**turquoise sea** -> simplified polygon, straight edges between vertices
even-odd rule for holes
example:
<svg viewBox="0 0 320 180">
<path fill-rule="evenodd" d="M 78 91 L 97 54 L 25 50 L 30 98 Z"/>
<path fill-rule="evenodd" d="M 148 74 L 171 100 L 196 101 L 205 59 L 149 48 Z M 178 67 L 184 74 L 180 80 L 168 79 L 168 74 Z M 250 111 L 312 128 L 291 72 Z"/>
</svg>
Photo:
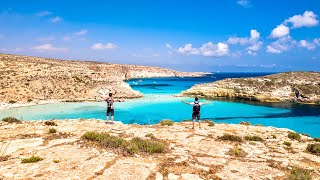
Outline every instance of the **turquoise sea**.
<svg viewBox="0 0 320 180">
<path fill-rule="evenodd" d="M 140 91 L 144 94 L 144 98 L 128 100 L 124 102 L 115 103 L 115 120 L 120 121 L 126 124 L 152 124 L 157 123 L 163 119 L 171 119 L 178 122 L 187 119 L 191 119 L 191 115 L 192 107 L 182 103 L 179 101 L 184 100 L 192 102 L 194 100 L 190 98 L 173 97 L 173 95 L 189 88 L 195 84 L 210 82 L 226 78 L 241 77 L 254 77 L 269 74 L 267 73 L 218 73 L 208 75 L 204 77 L 182 78 L 160 78 L 138 79 L 133 79 L 128 82 L 133 88 Z M 242 121 L 249 121 L 253 124 L 262 124 L 266 126 L 272 126 L 292 129 L 300 133 L 307 133 L 314 137 L 320 137 L 320 106 L 314 105 L 306 105 L 290 103 L 270 103 L 266 104 L 243 101 L 233 101 L 213 100 L 210 104 L 206 105 L 201 108 L 201 115 L 202 119 L 210 119 L 216 122 L 233 123 L 238 123 Z M 105 119 L 106 106 L 105 102 L 82 102 L 80 103 L 59 103 L 24 107 L 5 110 L 0 110 L 0 118 L 8 116 L 13 116 L 25 120 L 61 119 L 78 118 L 94 118 Z M 204 102 L 208 100 L 200 100 Z"/>
</svg>

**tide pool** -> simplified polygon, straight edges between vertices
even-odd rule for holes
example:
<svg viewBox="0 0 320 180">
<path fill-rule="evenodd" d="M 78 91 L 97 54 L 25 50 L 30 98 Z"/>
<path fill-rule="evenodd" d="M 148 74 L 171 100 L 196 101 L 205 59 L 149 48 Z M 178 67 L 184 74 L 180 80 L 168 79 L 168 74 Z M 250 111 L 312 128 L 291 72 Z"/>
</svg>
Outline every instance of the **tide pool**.
<svg viewBox="0 0 320 180">
<path fill-rule="evenodd" d="M 191 119 L 192 106 L 182 103 L 181 100 L 192 102 L 191 98 L 174 97 L 173 94 L 179 93 L 195 84 L 214 81 L 214 79 L 223 79 L 223 77 L 240 76 L 236 74 L 221 75 L 222 73 L 218 75 L 209 75 L 205 77 L 197 78 L 165 78 L 139 79 L 127 81 L 133 88 L 144 93 L 144 97 L 139 99 L 132 99 L 125 102 L 115 102 L 115 120 L 120 121 L 125 124 L 154 124 L 163 119 L 170 119 L 179 122 L 187 119 Z M 279 104 L 275 103 L 271 104 L 264 104 L 244 102 L 211 101 L 211 103 L 201 107 L 201 119 L 210 119 L 216 122 L 233 123 L 238 123 L 242 121 L 249 121 L 253 124 L 262 124 L 266 126 L 271 126 L 291 129 L 300 133 L 304 132 L 314 137 L 320 137 L 320 106 L 313 105 L 291 104 Z M 106 102 L 82 102 L 80 103 L 60 103 L 32 106 L 4 110 L 0 110 L 0 118 L 11 116 L 26 120 L 64 119 L 91 118 L 105 119 L 106 107 Z M 251 76 L 253 74 L 241 74 L 242 77 Z M 200 100 L 204 102 L 207 100 Z"/>
</svg>

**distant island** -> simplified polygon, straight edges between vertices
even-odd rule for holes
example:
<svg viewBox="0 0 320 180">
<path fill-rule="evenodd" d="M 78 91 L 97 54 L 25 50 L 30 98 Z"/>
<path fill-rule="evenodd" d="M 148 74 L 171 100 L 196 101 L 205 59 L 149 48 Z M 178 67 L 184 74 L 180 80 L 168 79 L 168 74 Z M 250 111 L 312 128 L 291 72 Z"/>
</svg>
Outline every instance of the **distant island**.
<svg viewBox="0 0 320 180">
<path fill-rule="evenodd" d="M 180 93 L 185 96 L 199 96 L 207 98 L 216 98 L 239 99 L 243 99 L 252 101 L 267 102 L 292 102 L 305 103 L 320 104 L 320 72 L 286 72 L 282 73 L 252 78 L 232 78 L 214 82 L 210 83 L 200 84 L 196 85 L 191 88 L 187 90 Z"/>
<path fill-rule="evenodd" d="M 0 54 L 0 104 L 2 108 L 17 106 L 28 104 L 67 101 L 99 101 L 109 92 L 113 92 L 115 98 L 135 98 L 142 97 L 141 93 L 134 90 L 124 81 L 133 78 L 168 77 L 202 76 L 203 73 L 180 72 L 169 69 L 156 67 L 131 65 L 113 64 L 109 63 L 86 61 L 79 61 L 61 60 L 50 58 L 45 58 L 5 54 Z"/>
</svg>

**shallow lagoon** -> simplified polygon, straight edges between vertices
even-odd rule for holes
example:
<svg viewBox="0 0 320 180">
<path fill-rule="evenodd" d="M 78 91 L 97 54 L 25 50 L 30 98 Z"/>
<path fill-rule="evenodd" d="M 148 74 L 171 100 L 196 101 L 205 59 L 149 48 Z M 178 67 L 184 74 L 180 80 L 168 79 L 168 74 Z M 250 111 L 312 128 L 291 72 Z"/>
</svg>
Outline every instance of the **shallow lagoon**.
<svg viewBox="0 0 320 180">
<path fill-rule="evenodd" d="M 188 98 L 182 98 L 174 97 L 173 94 L 176 94 L 198 83 L 209 82 L 229 77 L 242 77 L 264 75 L 255 73 L 251 74 L 241 73 L 221 73 L 200 78 L 168 78 L 136 79 L 127 81 L 133 88 L 142 92 L 145 94 L 145 98 L 128 100 L 121 103 L 115 103 L 115 119 L 127 124 L 153 124 L 158 122 L 163 119 L 171 119 L 178 122 L 191 118 L 191 113 L 192 107 L 180 102 L 183 99 L 191 102 L 194 99 Z M 303 132 L 315 136 L 320 137 L 320 107 L 313 105 L 287 104 L 261 104 L 245 102 L 211 101 L 211 103 L 201 108 L 201 115 L 202 119 L 211 119 L 217 122 L 234 123 L 238 123 L 242 121 L 249 121 L 253 124 L 262 124 L 266 126 L 272 126 L 292 129 L 301 133 Z M 84 118 L 94 118 L 105 119 L 105 102 L 84 102 L 82 103 L 59 103 L 33 106 L 17 108 L 5 110 L 0 110 L 0 118 L 8 116 L 12 116 L 26 120 Z"/>
</svg>

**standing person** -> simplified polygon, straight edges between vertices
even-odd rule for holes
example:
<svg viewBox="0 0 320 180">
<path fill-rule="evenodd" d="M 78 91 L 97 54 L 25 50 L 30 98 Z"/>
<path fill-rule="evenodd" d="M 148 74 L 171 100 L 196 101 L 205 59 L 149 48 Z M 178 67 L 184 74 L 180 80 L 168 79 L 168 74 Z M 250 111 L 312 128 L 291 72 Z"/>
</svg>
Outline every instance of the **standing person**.
<svg viewBox="0 0 320 180">
<path fill-rule="evenodd" d="M 106 123 L 108 123 L 109 117 L 110 116 L 111 116 L 111 120 L 112 122 L 110 123 L 114 123 L 114 100 L 112 96 L 112 93 L 109 93 L 109 97 L 104 100 L 107 102 L 107 106 L 106 119 Z"/>
<path fill-rule="evenodd" d="M 191 102 L 186 102 L 182 100 L 181 102 L 186 103 L 184 104 L 192 105 L 193 107 L 192 118 L 193 124 L 193 128 L 191 129 L 195 129 L 195 120 L 197 117 L 198 121 L 200 130 L 201 128 L 200 113 L 200 107 L 203 105 L 210 103 L 211 102 L 202 103 L 198 101 L 198 97 L 195 97 L 195 101 L 190 103 Z"/>
</svg>

